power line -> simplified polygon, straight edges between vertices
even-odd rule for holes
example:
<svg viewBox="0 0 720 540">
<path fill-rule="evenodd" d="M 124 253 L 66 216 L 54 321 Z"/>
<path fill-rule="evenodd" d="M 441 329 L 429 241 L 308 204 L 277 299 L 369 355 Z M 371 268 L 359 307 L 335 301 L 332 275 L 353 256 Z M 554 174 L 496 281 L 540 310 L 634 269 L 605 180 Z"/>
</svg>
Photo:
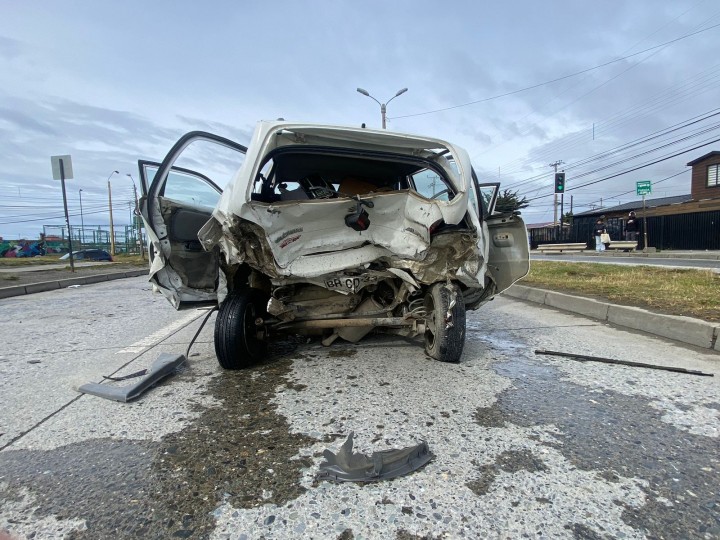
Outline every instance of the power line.
<svg viewBox="0 0 720 540">
<path fill-rule="evenodd" d="M 690 172 L 686 169 L 667 177 L 657 181 L 651 183 L 653 186 L 686 173 Z M 636 193 L 635 189 L 629 190 L 625 192 L 610 196 L 609 198 L 613 198 L 618 197 L 632 193 Z M 585 203 L 583 206 L 588 206 L 592 205 L 598 201 L 594 201 L 589 203 Z M 607 197 L 602 197 L 605 198 Z"/>
<path fill-rule="evenodd" d="M 696 76 L 696 78 L 708 77 L 710 72 L 711 78 L 703 81 L 687 80 L 682 83 L 657 94 L 651 98 L 644 100 L 642 105 L 633 107 L 618 113 L 604 121 L 595 123 L 595 135 L 609 132 L 611 127 L 616 129 L 642 115 L 647 115 L 659 109 L 667 109 L 671 104 L 678 103 L 714 88 L 718 85 L 716 81 L 720 76 L 720 63 Z M 547 145 L 545 149 L 533 157 L 533 161 L 539 162 L 544 161 L 552 156 L 565 153 L 585 142 L 588 133 L 584 130 L 556 143 Z M 524 158 L 516 158 L 500 166 L 505 170 L 505 175 L 521 170 L 518 168 L 507 170 L 507 166 L 516 163 L 521 162 Z M 527 157 L 522 163 L 529 163 Z"/>
<path fill-rule="evenodd" d="M 565 170 L 573 169 L 590 163 L 594 161 L 601 161 L 623 152 L 633 147 L 640 146 L 652 140 L 658 139 L 670 134 L 706 120 L 715 116 L 720 115 L 720 108 L 711 110 L 673 125 L 661 129 L 633 140 L 601 153 L 581 159 L 566 166 Z M 507 186 L 509 188 L 524 184 L 533 183 L 548 177 L 548 173 L 541 173 L 541 174 L 518 181 L 512 183 Z M 697 131 L 688 133 L 702 134 L 710 128 L 703 127 Z M 716 124 L 710 127 L 713 129 L 720 126 L 720 124 Z M 677 142 L 683 139 L 676 139 Z"/>
<path fill-rule="evenodd" d="M 616 75 L 605 81 L 591 90 L 579 96 L 555 111 L 548 116 L 546 114 L 545 119 L 551 118 L 563 110 L 623 75 L 662 51 L 663 49 L 658 50 L 633 64 Z M 676 21 L 684 15 L 706 0 L 701 0 L 694 5 L 683 12 L 625 50 L 622 54 L 627 53 L 672 23 Z M 508 139 L 487 149 L 480 153 L 474 156 L 482 155 L 509 142 L 512 139 Z M 698 30 L 705 24 L 717 16 L 720 12 L 718 11 L 693 29 Z M 524 116 L 522 120 L 526 119 L 537 112 L 533 111 Z M 520 135 L 524 136 L 531 132 L 530 128 Z M 577 87 L 581 82 L 577 82 L 573 87 Z M 570 88 L 563 93 L 569 92 L 572 88 Z M 553 101 L 558 100 L 558 96 Z"/>
<path fill-rule="evenodd" d="M 606 165 L 601 166 L 589 171 L 573 175 L 574 180 L 599 172 L 636 159 L 643 156 L 688 140 L 696 137 L 716 130 L 720 128 L 720 124 L 715 125 L 693 134 L 677 139 L 670 142 L 622 159 Z"/>
<path fill-rule="evenodd" d="M 547 81 L 522 88 L 501 94 L 457 105 L 424 112 L 392 117 L 391 120 L 426 115 L 464 107 L 476 104 L 490 101 L 513 95 L 580 75 L 639 55 L 671 44 L 720 26 L 720 22 L 709 27 L 687 34 L 666 42 L 607 62 Z"/>
<path fill-rule="evenodd" d="M 45 217 L 21 220 L 0 222 L 0 225 L 16 224 L 23 223 L 35 222 L 40 221 L 48 221 L 54 219 L 64 219 L 64 214 L 58 215 Z M 108 212 L 107 207 L 106 209 L 88 212 L 83 210 L 82 216 L 88 215 L 101 214 Z M 81 214 L 79 213 L 70 213 L 69 216 L 72 217 L 80 217 Z"/>
<path fill-rule="evenodd" d="M 596 184 L 647 167 L 667 160 L 698 149 L 720 141 L 720 138 L 705 142 L 703 144 L 690 148 L 688 148 L 676 153 L 638 166 L 633 168 L 610 175 L 600 179 L 566 189 L 566 191 L 575 190 L 590 185 Z M 546 197 L 552 195 L 552 193 L 548 193 L 528 200 L 528 202 Z"/>
</svg>

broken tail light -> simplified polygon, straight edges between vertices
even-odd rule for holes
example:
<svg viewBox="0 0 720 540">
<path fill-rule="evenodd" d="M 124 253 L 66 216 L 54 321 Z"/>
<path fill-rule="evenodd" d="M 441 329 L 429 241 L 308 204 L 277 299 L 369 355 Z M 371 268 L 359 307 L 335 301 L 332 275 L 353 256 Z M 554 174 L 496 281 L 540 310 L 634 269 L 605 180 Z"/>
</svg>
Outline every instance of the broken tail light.
<svg viewBox="0 0 720 540">
<path fill-rule="evenodd" d="M 356 205 L 353 211 L 345 216 L 345 225 L 356 231 L 363 231 L 368 229 L 370 224 L 369 216 L 363 207 L 363 205 L 373 209 L 374 203 L 371 201 L 360 199 L 359 196 L 355 199 Z"/>
<path fill-rule="evenodd" d="M 369 216 L 365 209 L 360 206 L 357 210 L 352 213 L 345 216 L 345 224 L 349 227 L 356 231 L 363 231 L 368 229 L 370 224 Z"/>
</svg>

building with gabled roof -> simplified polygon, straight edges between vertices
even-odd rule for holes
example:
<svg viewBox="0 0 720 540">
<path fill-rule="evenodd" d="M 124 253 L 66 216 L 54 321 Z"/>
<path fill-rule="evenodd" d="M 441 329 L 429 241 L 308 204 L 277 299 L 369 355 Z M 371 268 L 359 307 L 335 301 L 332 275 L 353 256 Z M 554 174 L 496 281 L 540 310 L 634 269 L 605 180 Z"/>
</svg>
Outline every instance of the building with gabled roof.
<svg viewBox="0 0 720 540">
<path fill-rule="evenodd" d="M 720 151 L 712 151 L 691 161 L 687 165 L 692 167 L 690 193 L 676 196 L 653 198 L 646 198 L 644 212 L 642 199 L 610 207 L 603 207 L 574 214 L 572 230 L 559 241 L 584 242 L 594 242 L 592 231 L 598 218 L 602 217 L 612 238 L 618 240 L 625 238 L 625 225 L 629 212 L 634 211 L 641 222 L 647 221 L 648 245 L 660 249 L 720 249 Z M 532 244 L 556 242 L 553 237 L 549 242 L 530 231 Z"/>
</svg>

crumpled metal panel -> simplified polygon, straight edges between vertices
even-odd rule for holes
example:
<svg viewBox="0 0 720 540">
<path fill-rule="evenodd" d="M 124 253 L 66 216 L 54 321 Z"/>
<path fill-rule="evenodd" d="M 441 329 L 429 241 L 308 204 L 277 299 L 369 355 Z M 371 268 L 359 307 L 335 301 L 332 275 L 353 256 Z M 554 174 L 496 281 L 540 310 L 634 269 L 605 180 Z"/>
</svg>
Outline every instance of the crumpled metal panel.
<svg viewBox="0 0 720 540">
<path fill-rule="evenodd" d="M 320 470 L 317 476 L 318 480 L 326 480 L 340 482 L 373 482 L 383 480 L 387 480 L 413 472 L 426 464 L 435 457 L 430 451 L 425 441 L 413 446 L 400 449 L 378 451 L 369 456 L 353 452 L 354 432 L 351 432 L 337 454 L 327 449 L 322 453 L 326 460 L 320 464 Z"/>
<path fill-rule="evenodd" d="M 88 383 L 78 388 L 81 393 L 89 394 L 108 399 L 121 402 L 128 402 L 139 397 L 144 392 L 156 384 L 161 380 L 175 372 L 186 360 L 185 356 L 181 354 L 161 353 L 158 358 L 154 361 L 146 375 L 135 384 L 123 386 L 113 386 L 108 384 L 92 383 Z"/>
<path fill-rule="evenodd" d="M 350 199 L 341 198 L 294 202 L 277 203 L 270 206 L 260 205 L 241 216 L 258 224 L 267 236 L 269 246 L 278 267 L 283 269 L 300 257 L 330 250 L 341 250 L 352 249 L 369 243 L 382 248 L 399 257 L 414 259 L 420 258 L 429 245 L 430 236 L 427 228 L 443 218 L 438 206 L 409 191 L 399 191 L 390 193 L 364 196 L 363 200 L 371 201 L 374 208 L 364 208 L 370 215 L 371 225 L 366 231 L 356 231 L 344 225 L 344 218 L 357 204 Z"/>
<path fill-rule="evenodd" d="M 333 244 L 325 244 L 323 253 L 300 256 L 283 268 L 276 264 L 268 238 L 257 225 L 248 222 L 241 224 L 237 218 L 220 225 L 217 221 L 212 225 L 213 233 L 220 231 L 220 240 L 207 240 L 220 246 L 230 264 L 246 264 L 268 276 L 276 283 L 309 282 L 344 294 L 356 292 L 381 277 L 397 276 L 417 287 L 418 282 L 428 284 L 449 278 L 458 280 L 470 287 L 483 287 L 485 278 L 486 261 L 481 255 L 484 247 L 475 235 L 467 232 L 441 234 L 414 258 L 401 256 L 390 248 L 372 244 L 343 249 Z M 389 268 L 386 272 L 364 271 L 362 276 L 346 275 L 345 271 L 362 268 L 376 261 L 384 262 Z"/>
<path fill-rule="evenodd" d="M 407 260 L 421 262 L 427 258 L 430 244 L 429 227 L 440 220 L 450 225 L 461 223 L 469 209 L 466 179 L 470 178 L 470 158 L 464 150 L 439 139 L 394 133 L 353 128 L 270 122 L 261 122 L 257 126 L 245 160 L 240 170 L 221 196 L 210 223 L 201 229 L 199 238 L 207 250 L 219 245 L 229 264 L 246 263 L 271 277 L 294 276 L 313 278 L 359 266 L 381 259 Z M 367 208 L 372 224 L 367 231 L 356 231 L 344 226 L 344 218 L 355 204 L 351 199 L 332 199 L 278 202 L 271 205 L 251 201 L 251 193 L 263 156 L 281 146 L 301 146 L 309 144 L 342 149 L 389 150 L 402 155 L 431 159 L 444 169 L 457 194 L 449 201 L 429 200 L 410 190 L 372 194 L 363 197 L 373 202 L 373 208 Z M 484 265 L 473 263 L 459 273 L 474 285 L 484 284 Z M 445 157 L 429 150 L 448 150 L 454 157 L 454 164 L 450 165 Z M 394 263 L 393 268 L 410 269 L 406 264 Z M 245 223 L 253 223 L 257 229 L 248 231 Z M 449 266 L 459 266 L 462 261 L 449 261 Z M 478 245 L 481 252 L 487 251 L 484 245 Z M 477 217 L 472 218 L 473 223 L 479 225 Z M 456 252 L 465 251 L 462 245 Z"/>
</svg>

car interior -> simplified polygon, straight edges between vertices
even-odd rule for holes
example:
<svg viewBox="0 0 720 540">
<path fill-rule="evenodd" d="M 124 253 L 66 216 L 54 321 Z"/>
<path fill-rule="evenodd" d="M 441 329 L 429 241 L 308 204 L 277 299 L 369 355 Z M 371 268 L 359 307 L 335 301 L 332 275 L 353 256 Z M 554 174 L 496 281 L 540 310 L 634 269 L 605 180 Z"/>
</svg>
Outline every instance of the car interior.
<svg viewBox="0 0 720 540">
<path fill-rule="evenodd" d="M 406 190 L 412 190 L 427 198 L 450 200 L 455 193 L 440 168 L 428 161 L 387 154 L 348 153 L 342 154 L 304 148 L 302 151 L 284 149 L 271 154 L 256 177 L 252 197 L 253 201 L 272 203 L 283 201 L 353 197 L 364 195 Z"/>
</svg>

